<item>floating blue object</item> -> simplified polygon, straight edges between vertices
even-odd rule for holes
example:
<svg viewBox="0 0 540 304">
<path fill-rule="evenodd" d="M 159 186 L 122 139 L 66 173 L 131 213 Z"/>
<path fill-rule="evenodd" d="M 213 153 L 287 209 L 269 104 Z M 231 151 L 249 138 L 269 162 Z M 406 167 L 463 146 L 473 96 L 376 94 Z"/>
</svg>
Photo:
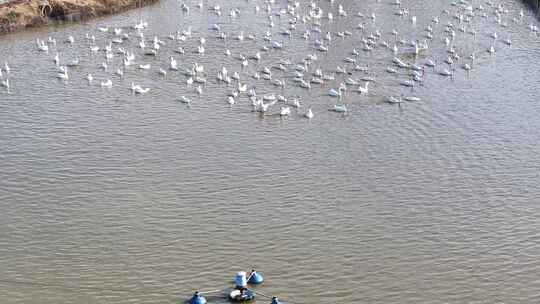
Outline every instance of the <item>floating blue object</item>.
<svg viewBox="0 0 540 304">
<path fill-rule="evenodd" d="M 278 298 L 274 296 L 273 298 L 272 296 L 272 300 L 271 304 L 281 304 L 281 303 L 278 299 Z"/>
<path fill-rule="evenodd" d="M 248 281 L 246 276 L 246 272 L 242 271 L 236 273 L 234 281 L 237 289 L 242 288 L 246 288 L 247 286 Z"/>
<path fill-rule="evenodd" d="M 254 270 L 252 270 L 249 277 L 248 283 L 256 285 L 257 284 L 261 284 L 264 280 L 263 276 Z"/>
<path fill-rule="evenodd" d="M 205 297 L 201 295 L 197 290 L 191 299 L 190 298 L 189 304 L 206 304 L 207 302 Z"/>
</svg>

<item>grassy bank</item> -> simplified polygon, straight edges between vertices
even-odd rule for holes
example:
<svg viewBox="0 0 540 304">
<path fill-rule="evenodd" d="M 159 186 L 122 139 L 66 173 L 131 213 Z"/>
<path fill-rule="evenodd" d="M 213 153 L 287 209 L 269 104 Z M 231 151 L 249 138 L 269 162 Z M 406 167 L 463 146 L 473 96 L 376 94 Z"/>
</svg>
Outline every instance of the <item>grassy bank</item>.
<svg viewBox="0 0 540 304">
<path fill-rule="evenodd" d="M 117 13 L 129 9 L 145 5 L 159 1 L 160 0 L 50 0 L 46 1 L 38 0 L 18 0 L 0 5 L 0 34 L 18 31 L 23 29 L 45 25 L 55 21 L 78 21 L 104 15 Z"/>
<path fill-rule="evenodd" d="M 525 2 L 529 4 L 532 8 L 534 11 L 534 12 L 538 14 L 540 7 L 540 0 L 525 0 Z"/>
</svg>

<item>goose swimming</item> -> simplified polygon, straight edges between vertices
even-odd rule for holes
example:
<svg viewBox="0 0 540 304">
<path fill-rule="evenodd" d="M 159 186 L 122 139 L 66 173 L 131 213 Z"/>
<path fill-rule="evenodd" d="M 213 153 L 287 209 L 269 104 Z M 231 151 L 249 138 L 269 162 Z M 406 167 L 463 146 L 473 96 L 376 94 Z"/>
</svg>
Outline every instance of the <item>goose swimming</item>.
<svg viewBox="0 0 540 304">
<path fill-rule="evenodd" d="M 73 60 L 66 65 L 69 67 L 74 67 L 79 65 L 80 61 L 80 60 L 81 59 L 77 58 Z"/>
<path fill-rule="evenodd" d="M 58 79 L 67 80 L 69 79 L 67 67 L 63 67 L 63 72 L 57 74 L 57 76 L 56 76 Z"/>
<path fill-rule="evenodd" d="M 172 70 L 177 71 L 178 69 L 178 64 L 176 60 L 171 56 L 170 59 L 170 67 L 168 67 Z"/>
<path fill-rule="evenodd" d="M 44 52 L 48 52 L 49 48 L 45 43 L 45 42 L 39 39 L 37 39 L 36 42 L 37 42 L 38 50 Z"/>
<path fill-rule="evenodd" d="M 134 85 L 134 83 L 131 83 L 131 90 L 136 94 L 144 94 L 148 92 L 149 92 L 150 89 L 148 88 L 143 88 L 139 85 Z"/>
<path fill-rule="evenodd" d="M 308 108 L 307 112 L 304 114 L 304 118 L 305 117 L 308 119 L 312 119 L 314 117 L 314 113 L 313 113 L 311 108 Z"/>
<path fill-rule="evenodd" d="M 358 92 L 361 94 L 368 94 L 369 89 L 368 88 L 368 87 L 370 83 L 371 82 L 366 82 L 365 81 L 364 86 L 359 86 L 358 88 Z"/>
<path fill-rule="evenodd" d="M 102 82 L 100 83 L 101 87 L 107 88 L 111 88 L 112 86 L 112 81 L 109 79 L 104 82 Z"/>
<path fill-rule="evenodd" d="M 187 105 L 191 104 L 191 100 L 188 98 L 184 96 L 181 96 L 178 101 L 185 104 L 189 104 Z"/>
<path fill-rule="evenodd" d="M 10 86 L 10 84 L 9 79 L 5 79 L 7 80 L 4 80 L 0 82 L 1 86 L 6 88 L 9 92 Z"/>
<path fill-rule="evenodd" d="M 286 116 L 290 115 L 291 111 L 289 107 L 281 107 L 280 110 L 280 116 Z"/>
<path fill-rule="evenodd" d="M 332 109 L 331 110 L 338 113 L 346 113 L 347 111 L 347 109 L 345 105 L 334 105 Z"/>
<path fill-rule="evenodd" d="M 399 99 L 394 96 L 389 96 L 384 100 L 388 103 L 393 104 L 399 104 L 403 102 L 401 97 L 400 95 Z"/>
<path fill-rule="evenodd" d="M 440 75 L 445 76 L 452 76 L 453 74 L 452 72 L 447 69 L 444 69 L 440 72 L 439 73 Z"/>
<path fill-rule="evenodd" d="M 59 66 L 60 61 L 59 57 L 59 53 L 57 52 L 53 60 L 56 66 Z"/>
</svg>

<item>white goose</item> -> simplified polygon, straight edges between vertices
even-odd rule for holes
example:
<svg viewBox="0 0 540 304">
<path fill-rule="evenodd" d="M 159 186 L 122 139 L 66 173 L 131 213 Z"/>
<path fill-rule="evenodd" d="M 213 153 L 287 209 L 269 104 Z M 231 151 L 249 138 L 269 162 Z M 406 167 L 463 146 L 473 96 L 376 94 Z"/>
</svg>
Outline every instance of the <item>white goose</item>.
<svg viewBox="0 0 540 304">
<path fill-rule="evenodd" d="M 241 92 L 246 92 L 247 90 L 247 84 L 244 84 L 238 83 L 238 91 Z"/>
<path fill-rule="evenodd" d="M 190 105 L 191 104 L 191 100 L 188 98 L 184 96 L 182 96 L 179 98 L 179 102 Z"/>
<path fill-rule="evenodd" d="M 64 66 L 63 68 L 63 72 L 58 73 L 56 77 L 59 79 L 66 80 L 68 80 L 69 79 L 67 67 Z"/>
<path fill-rule="evenodd" d="M 204 54 L 205 52 L 205 48 L 201 45 L 198 46 L 198 51 L 196 51 L 200 54 Z"/>
<path fill-rule="evenodd" d="M 0 83 L 2 87 L 5 87 L 8 91 L 9 93 L 10 85 L 9 79 L 7 79 L 0 82 Z"/>
<path fill-rule="evenodd" d="M 81 59 L 77 58 L 73 60 L 66 65 L 69 67 L 75 67 L 79 65 L 80 61 L 80 60 Z"/>
<path fill-rule="evenodd" d="M 104 82 L 102 82 L 100 83 L 101 87 L 107 88 L 111 88 L 112 86 L 112 81 L 109 79 Z"/>
<path fill-rule="evenodd" d="M 290 115 L 291 112 L 290 107 L 281 107 L 280 110 L 280 116 L 286 116 Z"/>
<path fill-rule="evenodd" d="M 148 92 L 149 92 L 150 89 L 148 88 L 143 88 L 139 85 L 134 85 L 133 81 L 131 84 L 131 90 L 136 94 L 144 94 Z"/>
<path fill-rule="evenodd" d="M 203 73 L 204 71 L 204 66 L 202 65 L 197 64 L 199 63 L 194 63 L 193 68 L 193 70 L 197 73 Z"/>
<path fill-rule="evenodd" d="M 303 115 L 308 119 L 312 119 L 314 116 L 314 115 L 311 108 L 308 108 L 307 112 Z"/>
<path fill-rule="evenodd" d="M 369 81 L 367 82 L 365 82 L 363 87 L 361 86 L 358 87 L 358 92 L 361 94 L 368 94 L 368 89 L 369 91 L 368 87 L 370 83 Z"/>
<path fill-rule="evenodd" d="M 439 73 L 440 75 L 445 76 L 451 76 L 453 75 L 452 71 L 447 70 L 449 69 L 444 69 L 440 72 Z"/>
<path fill-rule="evenodd" d="M 171 56 L 170 59 L 170 69 L 176 71 L 178 70 L 178 64 L 176 60 Z"/>
<path fill-rule="evenodd" d="M 402 99 L 400 95 L 399 99 L 394 96 L 388 96 L 385 101 L 391 104 L 398 104 L 402 103 Z"/>
<path fill-rule="evenodd" d="M 45 43 L 45 42 L 39 39 L 37 39 L 36 42 L 37 42 L 38 50 L 44 52 L 48 52 L 49 48 Z"/>
<path fill-rule="evenodd" d="M 236 38 L 237 40 L 242 41 L 244 40 L 244 33 L 242 30 L 240 33 Z"/>
</svg>

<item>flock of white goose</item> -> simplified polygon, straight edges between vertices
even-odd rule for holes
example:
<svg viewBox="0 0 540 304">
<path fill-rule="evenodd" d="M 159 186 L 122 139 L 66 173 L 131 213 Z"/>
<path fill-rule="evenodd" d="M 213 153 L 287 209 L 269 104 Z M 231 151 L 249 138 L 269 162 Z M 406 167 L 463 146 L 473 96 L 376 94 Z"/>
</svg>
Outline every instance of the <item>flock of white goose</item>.
<svg viewBox="0 0 540 304">
<path fill-rule="evenodd" d="M 84 74 L 89 86 L 96 81 L 102 88 L 116 87 L 126 87 L 134 94 L 145 94 L 160 87 L 146 88 L 138 84 L 123 84 L 124 73 L 135 73 L 139 70 L 155 70 L 154 77 L 165 77 L 169 74 L 184 74 L 185 95 L 177 96 L 176 101 L 191 105 L 191 95 L 203 95 L 206 82 L 213 81 L 228 88 L 229 93 L 222 99 L 231 106 L 237 104 L 243 95 L 255 112 L 270 113 L 277 103 L 274 113 L 283 116 L 291 115 L 291 108 L 296 108 L 296 112 L 309 119 L 315 117 L 308 100 L 302 102 L 297 95 L 287 94 L 290 88 L 310 90 L 314 86 L 327 92 L 328 96 L 337 100 L 329 110 L 341 113 L 348 112 L 343 96 L 352 90 L 361 96 L 370 94 L 371 87 L 380 85 L 375 76 L 381 73 L 395 74 L 398 87 L 414 87 L 424 82 L 426 73 L 438 74 L 442 77 L 453 77 L 457 66 L 468 72 L 474 69 L 475 60 L 479 52 L 489 55 L 512 44 L 509 36 L 494 31 L 490 33 L 478 32 L 473 24 L 491 22 L 502 32 L 511 25 L 526 26 L 523 11 L 511 13 L 504 5 L 488 0 L 476 5 L 464 0 L 448 2 L 448 6 L 430 20 L 420 20 L 399 0 L 373 0 L 388 2 L 388 11 L 402 24 L 423 29 L 421 38 L 395 29 L 388 33 L 379 29 L 376 13 L 349 10 L 337 0 L 302 1 L 250 0 L 239 2 L 240 8 L 224 9 L 208 0 L 195 3 L 180 3 L 179 10 L 185 14 L 195 14 L 208 10 L 219 18 L 241 22 L 241 17 L 255 14 L 268 25 L 265 32 L 242 32 L 234 33 L 223 31 L 220 23 L 210 24 L 206 30 L 192 31 L 191 27 L 173 33 L 148 38 L 145 33 L 149 23 L 142 21 L 128 28 L 100 27 L 96 29 L 102 38 L 98 41 L 92 33 L 77 38 L 70 36 L 57 40 L 51 36 L 47 40 L 36 39 L 36 51 L 50 58 L 51 66 L 56 69 L 51 76 L 69 82 L 73 68 L 78 71 L 79 77 Z M 301 61 L 293 62 L 284 39 L 302 39 L 311 49 Z M 480 44 L 472 53 L 465 53 L 456 43 L 461 39 L 479 35 L 490 36 L 490 45 L 484 49 Z M 329 67 L 332 63 L 320 59 L 340 50 L 334 41 L 350 39 L 353 47 L 337 66 Z M 384 50 L 393 59 L 383 64 L 384 68 L 367 61 L 361 62 L 361 54 L 371 52 L 375 49 Z M 198 63 L 188 63 L 182 58 L 188 52 L 193 52 L 199 56 L 213 56 L 217 60 L 210 71 Z M 322 30 L 340 18 L 353 18 L 354 28 L 342 28 L 336 32 Z M 9 79 L 12 70 L 7 62 L 0 69 L 0 84 L 9 91 L 12 84 Z M 392 104 L 421 100 L 418 96 L 383 95 L 383 100 Z M 82 50 L 88 50 L 68 60 L 62 57 L 63 48 L 77 44 L 83 44 Z M 226 40 L 252 48 L 250 54 L 234 54 L 227 47 Z M 93 71 L 99 65 L 99 78 L 84 71 L 85 67 L 80 63 L 83 56 L 89 56 Z M 266 89 L 274 87 L 276 92 L 258 96 L 254 83 L 264 81 Z M 238 66 L 218 66 L 220 55 L 238 59 Z M 431 50 L 433 45 L 443 46 L 446 50 L 444 58 L 434 58 Z M 222 48 L 206 48 L 209 39 L 215 39 Z M 275 63 L 266 55 L 278 51 L 281 59 Z M 149 57 L 166 59 L 158 65 L 148 63 Z M 537 36 L 538 28 L 531 22 L 528 29 Z M 255 72 L 248 73 L 244 68 L 250 65 L 256 66 Z M 327 11 L 321 8 L 323 2 L 331 2 Z"/>
</svg>

